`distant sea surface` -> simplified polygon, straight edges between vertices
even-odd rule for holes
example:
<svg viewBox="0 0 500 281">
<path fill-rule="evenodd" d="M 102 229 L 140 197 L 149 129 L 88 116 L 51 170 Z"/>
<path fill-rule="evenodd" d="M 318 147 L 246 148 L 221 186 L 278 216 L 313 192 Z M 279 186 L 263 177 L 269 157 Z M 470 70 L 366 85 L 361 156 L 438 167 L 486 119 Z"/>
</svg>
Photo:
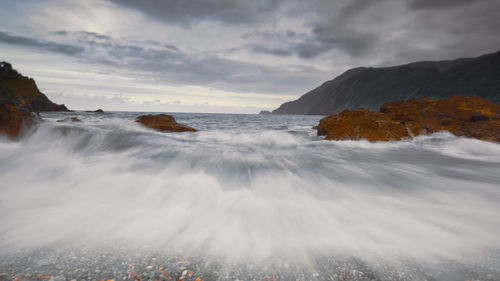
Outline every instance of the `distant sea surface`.
<svg viewBox="0 0 500 281">
<path fill-rule="evenodd" d="M 40 280 L 38 273 L 56 280 L 147 279 L 225 280 L 500 280 L 500 144 L 459 137 L 444 132 L 399 142 L 325 141 L 312 129 L 323 116 L 208 114 L 173 113 L 178 122 L 199 129 L 197 133 L 161 133 L 134 122 L 139 112 L 108 112 L 102 113 L 72 112 L 68 113 L 42 113 L 44 122 L 15 142 L 0 137 L 0 280 Z M 83 122 L 56 122 L 67 117 L 78 117 Z"/>
</svg>

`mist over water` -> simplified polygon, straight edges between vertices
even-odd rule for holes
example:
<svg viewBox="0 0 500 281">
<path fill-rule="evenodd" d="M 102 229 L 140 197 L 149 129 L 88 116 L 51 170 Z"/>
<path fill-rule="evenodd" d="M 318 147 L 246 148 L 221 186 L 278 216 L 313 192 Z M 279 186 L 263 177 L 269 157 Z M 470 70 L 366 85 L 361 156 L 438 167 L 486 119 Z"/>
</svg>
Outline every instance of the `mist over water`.
<svg viewBox="0 0 500 281">
<path fill-rule="evenodd" d="M 491 260 L 482 266 L 492 271 L 500 262 L 500 145 L 441 133 L 399 142 L 371 143 L 364 141 L 324 141 L 310 128 L 318 123 L 320 116 L 277 116 L 202 114 L 174 114 L 178 121 L 199 129 L 197 133 L 159 133 L 132 122 L 139 113 L 121 113 L 99 114 L 89 113 L 49 113 L 42 115 L 46 121 L 37 130 L 29 132 L 18 143 L 0 138 L 0 249 L 29 249 L 49 247 L 81 247 L 101 249 L 113 245 L 132 250 L 147 246 L 155 249 L 231 260 L 256 262 L 273 259 L 304 263 L 318 256 L 352 257 L 368 260 L 411 260 L 417 263 L 437 263 L 451 260 L 463 264 L 480 264 L 485 257 Z M 77 114 L 82 123 L 59 123 L 55 120 Z"/>
</svg>

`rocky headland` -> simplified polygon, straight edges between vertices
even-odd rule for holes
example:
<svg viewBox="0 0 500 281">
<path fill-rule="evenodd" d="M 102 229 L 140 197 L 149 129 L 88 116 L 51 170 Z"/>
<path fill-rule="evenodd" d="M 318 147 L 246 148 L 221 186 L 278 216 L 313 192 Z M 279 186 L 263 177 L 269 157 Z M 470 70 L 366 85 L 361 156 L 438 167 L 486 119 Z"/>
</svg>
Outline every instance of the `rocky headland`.
<svg viewBox="0 0 500 281">
<path fill-rule="evenodd" d="M 49 100 L 46 95 L 39 91 L 38 87 L 33 79 L 22 75 L 15 70 L 10 63 L 4 62 L 0 62 L 0 103 L 5 103 L 17 106 L 33 112 L 50 111 L 69 111 L 65 105 L 56 104 Z"/>
<path fill-rule="evenodd" d="M 500 142 L 500 105 L 476 96 L 466 97 L 458 96 L 437 100 L 425 97 L 404 101 L 400 100 L 383 104 L 378 112 L 365 108 L 354 110 L 345 110 L 338 114 L 331 115 L 322 119 L 316 129 L 319 136 L 324 135 L 326 140 L 352 140 L 365 139 L 369 141 L 384 141 L 408 139 L 423 134 L 429 134 L 441 131 L 447 131 L 458 136 L 464 136 L 489 141 Z"/>
<path fill-rule="evenodd" d="M 15 70 L 10 63 L 4 62 L 0 62 L 0 134 L 5 134 L 14 137 L 18 136 L 23 126 L 30 126 L 42 120 L 37 113 L 43 111 L 69 111 L 66 106 L 56 104 L 49 100 L 46 95 L 39 91 L 38 87 L 33 79 L 22 75 Z"/>
<path fill-rule="evenodd" d="M 388 67 L 360 67 L 351 69 L 301 96 L 298 100 L 283 103 L 279 108 L 273 111 L 274 114 L 301 114 L 324 115 L 335 114 L 347 109 L 353 110 L 363 107 L 373 110 L 378 110 L 382 104 L 397 100 L 406 100 L 423 96 L 428 96 L 435 99 L 447 98 L 458 95 L 465 96 L 479 96 L 500 104 L 500 51 L 493 53 L 474 58 L 465 58 L 443 61 L 425 61 L 415 62 L 403 65 Z"/>
<path fill-rule="evenodd" d="M 177 123 L 174 117 L 170 115 L 164 114 L 159 114 L 157 115 L 141 115 L 136 118 L 136 122 L 143 124 L 143 125 L 156 130 L 164 132 L 196 132 L 197 130 L 191 127 Z"/>
<path fill-rule="evenodd" d="M 105 112 L 101 109 L 96 109 L 98 110 L 91 111 L 91 110 L 85 112 L 92 113 L 103 113 Z"/>
</svg>

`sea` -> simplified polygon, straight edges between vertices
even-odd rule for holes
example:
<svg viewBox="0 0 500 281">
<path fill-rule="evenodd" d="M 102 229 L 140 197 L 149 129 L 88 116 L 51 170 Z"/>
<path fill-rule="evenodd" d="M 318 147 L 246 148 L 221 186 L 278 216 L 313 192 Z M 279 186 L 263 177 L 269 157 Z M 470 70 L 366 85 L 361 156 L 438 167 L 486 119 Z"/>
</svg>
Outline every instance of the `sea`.
<svg viewBox="0 0 500 281">
<path fill-rule="evenodd" d="M 500 144 L 456 136 L 442 132 L 409 140 L 385 142 L 351 141 L 325 141 L 313 128 L 323 116 L 171 113 L 181 123 L 196 128 L 199 132 L 167 133 L 155 131 L 134 121 L 142 112 L 114 112 L 96 113 L 78 111 L 40 114 L 45 121 L 38 126 L 24 131 L 16 141 L 0 136 L 0 280 L 97 280 L 194 280 L 470 280 L 500 280 Z M 78 117 L 82 122 L 70 122 L 68 117 Z"/>
</svg>

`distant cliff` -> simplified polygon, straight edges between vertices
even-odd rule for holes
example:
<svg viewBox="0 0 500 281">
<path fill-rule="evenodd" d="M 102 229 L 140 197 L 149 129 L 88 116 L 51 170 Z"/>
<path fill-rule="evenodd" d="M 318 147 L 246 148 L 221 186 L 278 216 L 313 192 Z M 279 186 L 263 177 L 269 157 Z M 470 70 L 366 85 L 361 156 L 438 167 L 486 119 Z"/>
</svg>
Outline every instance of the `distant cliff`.
<svg viewBox="0 0 500 281">
<path fill-rule="evenodd" d="M 422 96 L 427 96 L 433 98 L 443 98 L 456 95 L 469 96 L 473 95 L 482 97 L 500 104 L 500 52 L 485 55 L 475 58 L 465 58 L 448 61 L 426 61 L 391 67 L 377 68 L 360 67 L 349 70 L 332 80 L 328 81 L 302 96 L 297 100 L 282 104 L 279 108 L 273 111 L 274 114 L 309 114 L 326 115 L 339 112 L 345 109 L 357 109 L 361 107 L 372 109 L 377 109 L 386 102 L 397 100 L 405 100 Z"/>
<path fill-rule="evenodd" d="M 0 62 L 0 103 L 11 104 L 28 110 L 37 112 L 42 111 L 69 111 L 65 106 L 56 104 L 49 100 L 46 95 L 40 92 L 35 82 L 32 78 L 25 77 L 12 68 L 11 64 L 6 62 Z"/>
</svg>

